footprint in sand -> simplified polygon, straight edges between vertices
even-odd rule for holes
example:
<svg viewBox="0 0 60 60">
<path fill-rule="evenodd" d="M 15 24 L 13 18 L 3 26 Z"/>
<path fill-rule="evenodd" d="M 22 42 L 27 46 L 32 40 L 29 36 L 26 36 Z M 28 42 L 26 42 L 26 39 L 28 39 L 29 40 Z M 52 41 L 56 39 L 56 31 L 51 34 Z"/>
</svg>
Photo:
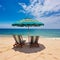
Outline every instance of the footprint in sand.
<svg viewBox="0 0 60 60">
<path fill-rule="evenodd" d="M 46 54 L 42 52 L 43 53 L 39 53 L 42 55 Z"/>
<path fill-rule="evenodd" d="M 0 51 L 1 54 L 3 52 L 1 51 Z"/>
<path fill-rule="evenodd" d="M 45 56 L 45 53 L 43 51 L 41 54 L 40 52 L 40 57 L 45 58 L 44 54 Z"/>
<path fill-rule="evenodd" d="M 39 53 L 42 55 L 46 54 L 42 52 L 43 53 Z M 48 55 L 52 55 L 52 53 L 48 53 Z"/>
<path fill-rule="evenodd" d="M 52 55 L 52 53 L 48 53 L 48 55 Z"/>
<path fill-rule="evenodd" d="M 56 57 L 52 57 L 57 60 L 59 59 Z M 48 53 L 48 55 L 52 55 L 52 53 Z"/>
<path fill-rule="evenodd" d="M 59 60 L 57 57 L 53 57 L 54 59 Z"/>
</svg>

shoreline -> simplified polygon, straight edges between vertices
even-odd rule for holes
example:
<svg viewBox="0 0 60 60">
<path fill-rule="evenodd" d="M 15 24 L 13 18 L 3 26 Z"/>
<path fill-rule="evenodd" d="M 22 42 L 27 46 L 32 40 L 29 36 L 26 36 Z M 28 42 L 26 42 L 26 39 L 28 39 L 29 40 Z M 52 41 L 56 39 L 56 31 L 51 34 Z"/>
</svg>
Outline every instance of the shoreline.
<svg viewBox="0 0 60 60">
<path fill-rule="evenodd" d="M 41 38 L 53 38 L 60 39 L 60 37 L 48 37 L 44 36 L 46 37 L 42 36 L 38 36 Z M 0 37 L 12 37 L 14 35 L 0 35 Z M 25 38 L 28 38 L 28 35 L 26 36 L 21 35 Z"/>
</svg>

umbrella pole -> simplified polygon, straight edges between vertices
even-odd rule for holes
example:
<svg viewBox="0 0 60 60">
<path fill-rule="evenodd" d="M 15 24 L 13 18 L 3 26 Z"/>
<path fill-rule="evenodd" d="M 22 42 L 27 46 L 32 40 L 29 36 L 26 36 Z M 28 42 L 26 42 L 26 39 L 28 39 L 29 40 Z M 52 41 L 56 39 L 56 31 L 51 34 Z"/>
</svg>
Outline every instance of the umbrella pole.
<svg viewBox="0 0 60 60">
<path fill-rule="evenodd" d="M 29 25 L 28 27 L 28 42 L 29 40 Z"/>
</svg>

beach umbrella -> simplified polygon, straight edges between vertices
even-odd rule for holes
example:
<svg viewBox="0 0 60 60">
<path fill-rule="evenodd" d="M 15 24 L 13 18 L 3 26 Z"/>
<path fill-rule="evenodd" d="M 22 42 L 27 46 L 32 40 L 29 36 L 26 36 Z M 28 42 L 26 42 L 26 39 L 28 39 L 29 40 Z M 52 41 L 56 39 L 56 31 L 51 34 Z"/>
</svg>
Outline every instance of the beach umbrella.
<svg viewBox="0 0 60 60">
<path fill-rule="evenodd" d="M 23 26 L 28 27 L 28 32 L 29 30 L 29 27 L 33 26 L 37 27 L 35 26 L 41 26 L 45 25 L 41 22 L 37 20 L 29 19 L 23 19 L 19 21 L 17 21 L 17 22 L 12 24 L 12 26 L 25 27 Z M 28 37 L 29 37 L 29 32 L 28 33 Z M 28 38 L 28 39 L 29 39 L 30 38 Z"/>
</svg>

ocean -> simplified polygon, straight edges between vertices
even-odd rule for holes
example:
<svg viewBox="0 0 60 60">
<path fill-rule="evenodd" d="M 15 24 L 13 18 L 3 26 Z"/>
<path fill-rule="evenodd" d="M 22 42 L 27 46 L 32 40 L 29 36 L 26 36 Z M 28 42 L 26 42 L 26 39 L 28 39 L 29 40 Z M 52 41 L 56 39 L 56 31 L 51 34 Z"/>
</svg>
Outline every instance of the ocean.
<svg viewBox="0 0 60 60">
<path fill-rule="evenodd" d="M 60 37 L 60 29 L 28 29 L 30 30 L 26 29 L 0 29 L 0 35 L 19 35 L 28 36 L 28 34 L 31 36 L 38 36 L 36 35 L 43 37 Z"/>
</svg>

